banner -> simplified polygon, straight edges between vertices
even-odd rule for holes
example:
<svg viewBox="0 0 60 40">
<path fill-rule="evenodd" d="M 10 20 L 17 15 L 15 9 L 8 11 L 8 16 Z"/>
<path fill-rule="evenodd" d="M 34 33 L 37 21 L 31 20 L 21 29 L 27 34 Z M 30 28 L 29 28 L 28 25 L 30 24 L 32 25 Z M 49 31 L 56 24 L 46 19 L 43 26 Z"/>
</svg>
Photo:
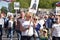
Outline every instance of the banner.
<svg viewBox="0 0 60 40">
<path fill-rule="evenodd" d="M 56 5 L 56 15 L 60 15 L 60 2 L 57 2 Z"/>
<path fill-rule="evenodd" d="M 31 0 L 31 4 L 29 8 L 29 12 L 36 13 L 37 11 L 38 6 L 39 2 L 39 0 Z"/>
<path fill-rule="evenodd" d="M 14 2 L 14 8 L 15 10 L 19 10 L 20 5 L 19 2 Z"/>
<path fill-rule="evenodd" d="M 56 7 L 56 15 L 60 15 L 60 7 Z"/>
</svg>

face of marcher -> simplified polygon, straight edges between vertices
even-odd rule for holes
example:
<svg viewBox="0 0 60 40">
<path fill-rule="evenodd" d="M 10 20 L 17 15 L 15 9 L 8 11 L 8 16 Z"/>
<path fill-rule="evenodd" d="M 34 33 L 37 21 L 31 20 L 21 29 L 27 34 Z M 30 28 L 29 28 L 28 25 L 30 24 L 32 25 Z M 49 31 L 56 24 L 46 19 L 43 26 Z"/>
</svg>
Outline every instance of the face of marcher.
<svg viewBox="0 0 60 40">
<path fill-rule="evenodd" d="M 55 16 L 52 16 L 52 18 L 55 18 Z"/>
<path fill-rule="evenodd" d="M 50 15 L 48 15 L 48 18 L 52 18 L 52 16 Z"/>
<path fill-rule="evenodd" d="M 26 20 L 30 20 L 31 18 L 31 16 L 26 16 Z"/>
<path fill-rule="evenodd" d="M 44 15 L 46 16 L 43 18 L 48 19 L 48 15 Z"/>
<path fill-rule="evenodd" d="M 60 15 L 57 15 L 56 17 L 57 19 L 57 23 L 60 23 Z"/>
<path fill-rule="evenodd" d="M 5 13 L 1 13 L 1 17 L 4 18 L 5 17 Z"/>
<path fill-rule="evenodd" d="M 28 13 L 25 14 L 26 20 L 31 20 L 32 14 L 28 12 Z"/>
<path fill-rule="evenodd" d="M 35 19 L 34 17 L 34 21 L 36 24 L 38 19 L 36 17 Z"/>
<path fill-rule="evenodd" d="M 23 12 L 21 12 L 21 17 L 24 18 L 25 17 L 25 13 Z"/>
<path fill-rule="evenodd" d="M 33 19 L 34 19 L 34 22 L 37 22 L 38 18 L 36 15 Z"/>
<path fill-rule="evenodd" d="M 9 16 L 9 19 L 13 21 L 14 17 L 13 19 L 13 16 Z"/>
</svg>

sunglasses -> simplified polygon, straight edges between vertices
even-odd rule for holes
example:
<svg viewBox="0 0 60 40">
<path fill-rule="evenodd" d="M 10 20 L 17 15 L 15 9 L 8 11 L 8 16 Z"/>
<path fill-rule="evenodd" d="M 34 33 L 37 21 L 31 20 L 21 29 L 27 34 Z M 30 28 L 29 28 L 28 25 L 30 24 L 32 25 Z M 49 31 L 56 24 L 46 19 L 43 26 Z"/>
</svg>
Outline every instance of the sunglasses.
<svg viewBox="0 0 60 40">
<path fill-rule="evenodd" d="M 34 20 L 37 20 L 35 17 Z"/>
</svg>

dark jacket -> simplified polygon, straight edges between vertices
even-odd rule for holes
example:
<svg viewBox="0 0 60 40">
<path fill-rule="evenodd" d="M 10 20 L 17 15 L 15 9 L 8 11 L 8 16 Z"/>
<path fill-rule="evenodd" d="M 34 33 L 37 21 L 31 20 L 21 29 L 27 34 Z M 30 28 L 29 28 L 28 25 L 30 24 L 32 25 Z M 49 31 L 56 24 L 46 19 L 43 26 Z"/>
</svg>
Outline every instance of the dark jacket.
<svg viewBox="0 0 60 40">
<path fill-rule="evenodd" d="M 53 23 L 53 19 L 52 18 L 48 18 L 45 23 L 47 29 L 48 28 L 52 28 Z"/>
</svg>

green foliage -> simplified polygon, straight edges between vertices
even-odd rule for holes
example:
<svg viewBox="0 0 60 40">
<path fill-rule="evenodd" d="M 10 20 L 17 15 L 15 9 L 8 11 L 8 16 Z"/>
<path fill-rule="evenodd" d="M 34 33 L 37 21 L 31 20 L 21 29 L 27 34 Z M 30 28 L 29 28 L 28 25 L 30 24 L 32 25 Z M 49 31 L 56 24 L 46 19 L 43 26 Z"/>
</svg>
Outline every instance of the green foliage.
<svg viewBox="0 0 60 40">
<path fill-rule="evenodd" d="M 15 1 L 20 2 L 20 7 L 23 8 L 28 8 L 30 5 L 30 1 L 32 0 L 17 0 Z"/>
<path fill-rule="evenodd" d="M 60 0 L 54 0 L 52 3 L 52 8 L 55 8 L 56 7 L 56 3 L 60 1 Z"/>
<path fill-rule="evenodd" d="M 56 6 L 56 2 L 59 2 L 60 0 L 40 0 L 39 3 L 39 8 L 55 8 Z"/>
<path fill-rule="evenodd" d="M 54 4 L 57 4 L 55 3 L 60 1 L 60 0 L 39 0 L 39 6 L 37 7 L 42 8 L 55 8 L 57 6 Z M 17 0 L 15 1 L 20 2 L 20 7 L 23 8 L 28 8 L 30 6 L 31 0 Z"/>
<path fill-rule="evenodd" d="M 15 12 L 14 7 L 14 2 L 10 3 L 8 8 L 10 12 L 14 13 Z"/>
<path fill-rule="evenodd" d="M 37 7 L 42 8 L 55 8 L 56 6 L 56 2 L 60 2 L 60 0 L 39 0 L 39 6 Z M 20 8 L 29 8 L 31 1 L 32 0 L 16 0 L 16 2 L 20 2 Z M 14 7 L 14 2 L 10 4 L 9 7 L 11 12 L 15 12 Z"/>
<path fill-rule="evenodd" d="M 1 12 L 3 12 L 7 14 L 7 8 L 6 7 L 2 7 L 1 10 Z"/>
</svg>

